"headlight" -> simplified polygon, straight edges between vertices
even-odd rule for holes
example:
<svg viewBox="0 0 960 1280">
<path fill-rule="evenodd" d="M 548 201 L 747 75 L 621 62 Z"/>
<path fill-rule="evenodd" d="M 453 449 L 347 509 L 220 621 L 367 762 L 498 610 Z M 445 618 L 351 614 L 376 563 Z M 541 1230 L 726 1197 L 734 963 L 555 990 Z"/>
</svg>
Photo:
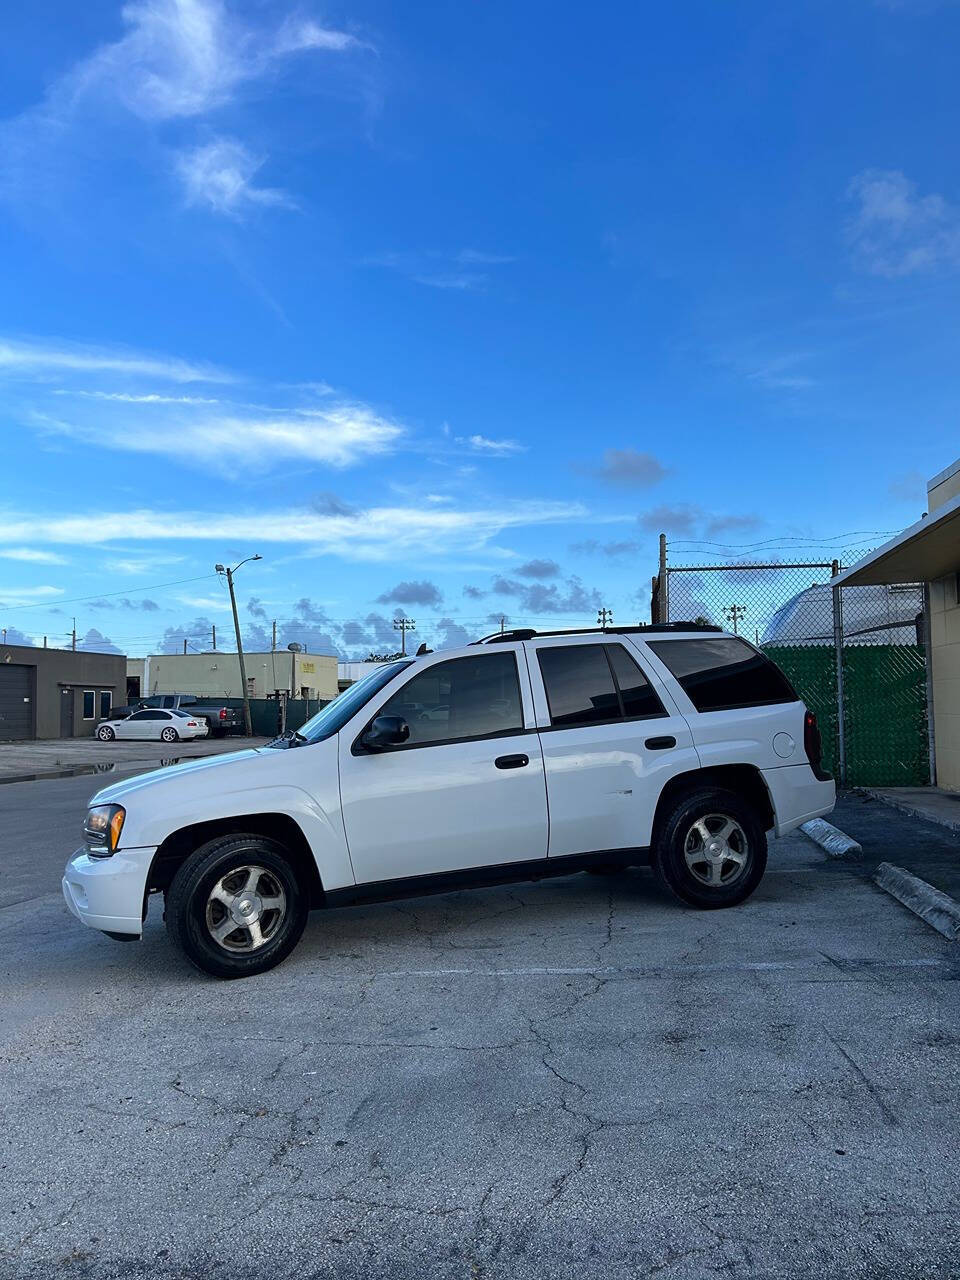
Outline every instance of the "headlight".
<svg viewBox="0 0 960 1280">
<path fill-rule="evenodd" d="M 88 853 L 92 856 L 107 857 L 113 854 L 117 848 L 125 817 L 125 809 L 119 805 L 99 805 L 89 808 L 84 825 L 84 838 Z"/>
</svg>

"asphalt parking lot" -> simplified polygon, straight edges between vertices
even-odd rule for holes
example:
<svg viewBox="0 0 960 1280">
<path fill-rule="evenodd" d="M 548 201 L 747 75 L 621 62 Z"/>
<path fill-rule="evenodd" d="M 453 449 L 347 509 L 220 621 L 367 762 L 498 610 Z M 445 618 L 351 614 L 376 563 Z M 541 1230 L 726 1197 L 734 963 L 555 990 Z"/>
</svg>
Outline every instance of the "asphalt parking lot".
<svg viewBox="0 0 960 1280">
<path fill-rule="evenodd" d="M 174 951 L 154 909 L 142 944 L 116 944 L 75 923 L 60 899 L 59 876 L 95 779 L 78 777 L 0 787 L 0 1122 L 0 1276 L 6 1277 L 188 1277 L 459 1278 L 780 1277 L 955 1277 L 960 1271 L 957 1218 L 960 1195 L 960 965 L 957 948 L 872 885 L 860 865 L 826 864 L 821 851 L 798 834 L 774 845 L 767 877 L 751 901 L 732 912 L 695 913 L 671 901 L 646 871 L 558 880 L 315 914 L 297 951 L 280 969 L 239 983 L 218 983 L 198 975 Z M 894 813 L 877 825 L 894 844 L 922 840 L 922 826 Z"/>
</svg>

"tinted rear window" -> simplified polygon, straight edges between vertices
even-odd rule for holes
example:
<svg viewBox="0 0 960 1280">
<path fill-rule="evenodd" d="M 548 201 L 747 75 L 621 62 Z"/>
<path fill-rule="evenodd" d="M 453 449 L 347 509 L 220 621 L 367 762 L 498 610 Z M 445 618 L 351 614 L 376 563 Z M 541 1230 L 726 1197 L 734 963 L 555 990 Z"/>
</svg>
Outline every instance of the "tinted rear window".
<svg viewBox="0 0 960 1280">
<path fill-rule="evenodd" d="M 621 716 L 619 700 L 610 667 L 601 645 L 541 647 L 537 654 L 547 696 L 552 725 L 570 727 L 617 720 Z"/>
<path fill-rule="evenodd" d="M 553 726 L 571 727 L 596 723 L 605 723 L 624 718 L 649 718 L 666 714 L 659 699 L 636 662 L 622 645 L 591 645 L 544 647 L 537 652 Z"/>
<path fill-rule="evenodd" d="M 797 701 L 797 695 L 780 669 L 766 657 L 737 637 L 719 637 L 647 642 L 649 647 L 673 674 L 697 710 L 701 712 Z"/>
</svg>

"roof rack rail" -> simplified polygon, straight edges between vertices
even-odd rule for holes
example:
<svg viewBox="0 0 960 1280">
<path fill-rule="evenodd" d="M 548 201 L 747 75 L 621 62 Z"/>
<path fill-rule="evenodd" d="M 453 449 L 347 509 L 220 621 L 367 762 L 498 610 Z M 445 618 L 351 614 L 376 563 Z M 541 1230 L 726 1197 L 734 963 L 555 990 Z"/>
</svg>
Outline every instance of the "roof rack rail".
<svg viewBox="0 0 960 1280">
<path fill-rule="evenodd" d="M 518 642 L 540 637 L 571 636 L 582 634 L 605 634 L 658 633 L 682 631 L 690 631 L 720 633 L 724 629 L 717 625 L 692 621 L 676 621 L 668 623 L 658 623 L 600 627 L 589 627 L 539 631 L 532 628 L 518 628 L 496 632 L 472 642 L 474 645 L 504 642 Z"/>
</svg>

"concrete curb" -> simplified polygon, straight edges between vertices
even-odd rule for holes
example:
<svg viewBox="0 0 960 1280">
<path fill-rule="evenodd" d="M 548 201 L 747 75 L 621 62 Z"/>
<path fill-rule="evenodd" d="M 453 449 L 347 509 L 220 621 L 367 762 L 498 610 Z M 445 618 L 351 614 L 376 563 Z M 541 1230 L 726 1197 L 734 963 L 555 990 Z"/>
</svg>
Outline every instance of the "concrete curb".
<svg viewBox="0 0 960 1280">
<path fill-rule="evenodd" d="M 882 862 L 873 877 L 878 886 L 895 898 L 945 937 L 952 941 L 960 941 L 960 903 L 920 878 L 893 864 Z"/>
<path fill-rule="evenodd" d="M 908 816 L 921 819 L 944 827 L 960 834 L 960 813 L 955 817 L 944 814 L 933 813 L 926 807 L 913 803 L 907 798 L 888 794 L 882 791 L 869 788 L 863 788 L 864 793 L 876 800 Z"/>
<path fill-rule="evenodd" d="M 802 824 L 799 829 L 815 843 L 825 850 L 829 857 L 837 858 L 862 855 L 862 846 L 830 823 L 820 818 L 816 818 Z"/>
</svg>

